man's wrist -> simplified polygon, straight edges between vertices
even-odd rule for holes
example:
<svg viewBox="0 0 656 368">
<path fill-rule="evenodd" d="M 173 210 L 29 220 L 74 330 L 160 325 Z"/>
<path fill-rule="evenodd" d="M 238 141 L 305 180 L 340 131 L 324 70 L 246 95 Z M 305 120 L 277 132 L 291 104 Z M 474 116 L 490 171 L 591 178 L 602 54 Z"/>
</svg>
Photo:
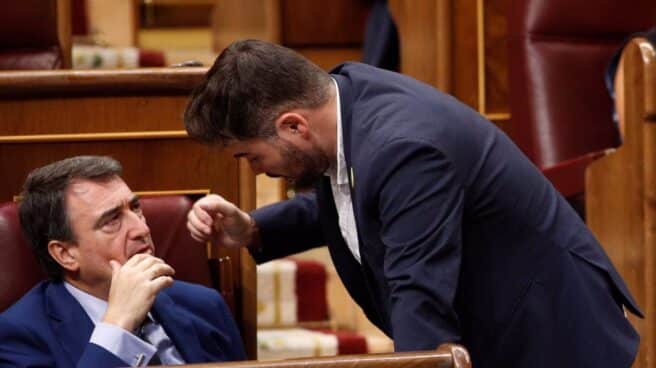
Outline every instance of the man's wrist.
<svg viewBox="0 0 656 368">
<path fill-rule="evenodd" d="M 130 318 L 127 318 L 123 316 L 113 317 L 111 313 L 106 313 L 101 320 L 103 322 L 107 324 L 113 325 L 129 332 L 133 334 L 138 327 L 139 323 Z"/>
<path fill-rule="evenodd" d="M 250 228 L 249 230 L 251 235 L 250 240 L 246 246 L 249 251 L 254 253 L 257 252 L 261 252 L 261 245 L 262 247 L 260 235 L 259 228 L 253 217 L 249 215 L 250 223 Z"/>
</svg>

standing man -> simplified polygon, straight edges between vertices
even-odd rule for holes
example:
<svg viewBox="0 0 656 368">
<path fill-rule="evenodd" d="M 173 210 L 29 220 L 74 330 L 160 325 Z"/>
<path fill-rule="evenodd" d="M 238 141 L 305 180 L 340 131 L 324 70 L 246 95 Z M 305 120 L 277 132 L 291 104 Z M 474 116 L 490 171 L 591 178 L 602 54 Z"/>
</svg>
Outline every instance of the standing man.
<svg viewBox="0 0 656 368">
<path fill-rule="evenodd" d="M 445 342 L 461 342 L 470 352 L 474 367 L 630 367 L 637 351 L 639 338 L 625 316 L 624 308 L 640 316 L 638 307 L 598 242 L 558 192 L 502 132 L 476 112 L 447 95 L 410 78 L 357 63 L 342 64 L 328 74 L 288 48 L 253 40 L 236 42 L 223 51 L 192 96 L 184 118 L 189 135 L 203 142 L 222 145 L 237 158 L 247 158 L 254 172 L 283 177 L 299 187 L 314 185 L 314 191 L 247 214 L 215 194 L 197 201 L 188 217 L 188 228 L 197 240 L 213 239 L 226 246 L 247 245 L 259 263 L 328 243 L 335 266 L 351 295 L 375 324 L 393 338 L 396 351 L 432 349 Z"/>
<path fill-rule="evenodd" d="M 51 278 L 40 283 L 0 316 L 0 367 L 89 367 L 93 368 L 193 363 L 245 359 L 242 343 L 235 323 L 224 301 L 216 291 L 201 286 L 173 280 L 173 268 L 154 255 L 154 245 L 137 197 L 120 177 L 121 165 L 109 157 L 81 156 L 56 162 L 32 171 L 26 181 L 19 209 L 22 227 L 38 259 Z"/>
</svg>

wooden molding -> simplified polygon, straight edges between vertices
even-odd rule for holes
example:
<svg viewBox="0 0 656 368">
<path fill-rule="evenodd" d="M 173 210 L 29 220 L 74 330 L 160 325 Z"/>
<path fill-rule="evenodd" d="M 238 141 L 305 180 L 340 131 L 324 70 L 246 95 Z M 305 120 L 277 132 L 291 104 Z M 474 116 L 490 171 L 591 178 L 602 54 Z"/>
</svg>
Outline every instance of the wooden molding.
<svg viewBox="0 0 656 368">
<path fill-rule="evenodd" d="M 89 133 L 61 134 L 23 135 L 0 136 L 0 143 L 11 144 L 47 143 L 64 142 L 110 141 L 123 140 L 158 139 L 185 139 L 189 138 L 185 130 L 176 130 L 174 131 L 157 131 L 123 132 Z"/>
<path fill-rule="evenodd" d="M 172 95 L 188 94 L 201 80 L 207 71 L 204 67 L 183 67 L 179 68 L 154 68 L 103 70 L 67 70 L 45 71 L 11 71 L 0 73 L 0 98 L 30 98 L 51 96 L 60 97 L 83 95 L 88 96 L 104 96 L 146 94 Z"/>
</svg>

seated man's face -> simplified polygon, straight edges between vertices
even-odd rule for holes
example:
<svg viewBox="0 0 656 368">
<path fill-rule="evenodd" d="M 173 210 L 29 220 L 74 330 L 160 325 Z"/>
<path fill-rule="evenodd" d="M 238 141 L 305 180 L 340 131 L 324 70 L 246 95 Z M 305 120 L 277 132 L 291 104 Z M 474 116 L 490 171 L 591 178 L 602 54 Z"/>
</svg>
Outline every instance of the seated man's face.
<svg viewBox="0 0 656 368">
<path fill-rule="evenodd" d="M 149 229 L 143 216 L 138 198 L 118 176 L 104 181 L 75 180 L 69 185 L 66 195 L 67 213 L 73 233 L 77 241 L 70 249 L 76 257 L 78 269 L 73 273 L 77 282 L 94 294 L 103 294 L 108 292 L 113 272 L 108 261 L 115 260 L 122 264 L 135 254 L 142 253 L 154 254 L 154 248 Z"/>
</svg>

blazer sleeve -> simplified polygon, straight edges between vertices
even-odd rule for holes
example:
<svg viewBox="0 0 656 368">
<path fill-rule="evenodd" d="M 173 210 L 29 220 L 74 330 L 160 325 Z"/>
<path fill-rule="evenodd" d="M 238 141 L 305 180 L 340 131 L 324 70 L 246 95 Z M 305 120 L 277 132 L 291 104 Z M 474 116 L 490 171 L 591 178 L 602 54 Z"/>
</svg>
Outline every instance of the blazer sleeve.
<svg viewBox="0 0 656 368">
<path fill-rule="evenodd" d="M 250 250 L 255 260 L 259 263 L 293 254 L 316 247 L 324 245 L 325 243 L 319 219 L 319 209 L 315 192 L 297 194 L 293 199 L 281 202 L 255 210 L 251 213 L 259 229 L 262 243 L 261 250 Z"/>
<path fill-rule="evenodd" d="M 50 350 L 47 345 L 38 335 L 38 331 L 32 331 L 25 327 L 13 323 L 4 317 L 0 315 L 0 367 L 22 367 L 26 368 L 31 367 L 53 367 L 57 366 L 56 358 Z M 124 366 L 128 364 L 106 350 L 92 343 L 88 343 L 85 348 L 78 362 L 76 362 L 76 367 L 110 368 Z"/>
<path fill-rule="evenodd" d="M 396 351 L 432 349 L 445 342 L 456 342 L 460 340 L 459 323 L 454 307 L 454 301 L 460 270 L 461 258 L 464 191 L 457 176 L 454 163 L 432 144 L 416 139 L 397 139 L 387 143 L 374 157 L 370 169 L 370 173 L 376 173 L 365 187 L 368 192 L 378 197 L 372 203 L 376 203 L 381 229 L 381 240 L 385 246 L 384 273 L 390 293 L 390 315 Z"/>
</svg>

